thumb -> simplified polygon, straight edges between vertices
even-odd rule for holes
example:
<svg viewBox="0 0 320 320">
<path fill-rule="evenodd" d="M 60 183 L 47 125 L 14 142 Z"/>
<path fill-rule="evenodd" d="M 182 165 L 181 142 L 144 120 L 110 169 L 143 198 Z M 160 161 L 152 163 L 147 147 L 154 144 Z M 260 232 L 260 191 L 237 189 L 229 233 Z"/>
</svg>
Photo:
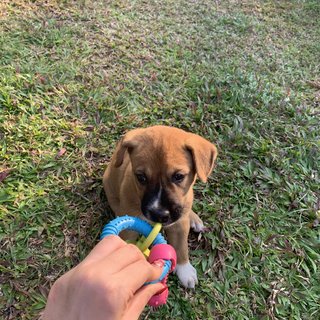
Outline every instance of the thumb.
<svg viewBox="0 0 320 320">
<path fill-rule="evenodd" d="M 130 302 L 123 318 L 124 319 L 138 319 L 144 308 L 152 296 L 159 292 L 160 291 L 166 287 L 160 282 L 159 283 L 147 285 L 138 290 L 135 294 Z"/>
</svg>

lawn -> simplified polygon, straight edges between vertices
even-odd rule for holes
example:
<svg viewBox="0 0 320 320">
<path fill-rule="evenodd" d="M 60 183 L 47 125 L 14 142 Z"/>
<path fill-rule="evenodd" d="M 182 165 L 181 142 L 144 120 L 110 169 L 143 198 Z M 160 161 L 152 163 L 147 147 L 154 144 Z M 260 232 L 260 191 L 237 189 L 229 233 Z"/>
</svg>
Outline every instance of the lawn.
<svg viewBox="0 0 320 320">
<path fill-rule="evenodd" d="M 204 136 L 218 146 L 219 156 L 215 170 L 207 184 L 197 183 L 194 207 L 210 229 L 206 234 L 190 234 L 191 260 L 198 272 L 200 282 L 195 291 L 182 289 L 174 275 L 170 280 L 170 296 L 167 305 L 154 311 L 146 309 L 142 319 L 320 319 L 320 187 L 320 4 L 318 0 L 240 1 L 179 0 L 41 1 L 5 0 L 0 3 L 0 279 L 0 319 L 36 319 L 44 306 L 49 289 L 55 279 L 83 259 L 97 241 L 101 229 L 111 216 L 103 193 L 101 177 L 118 139 L 129 129 L 156 124 L 173 125 Z"/>
</svg>

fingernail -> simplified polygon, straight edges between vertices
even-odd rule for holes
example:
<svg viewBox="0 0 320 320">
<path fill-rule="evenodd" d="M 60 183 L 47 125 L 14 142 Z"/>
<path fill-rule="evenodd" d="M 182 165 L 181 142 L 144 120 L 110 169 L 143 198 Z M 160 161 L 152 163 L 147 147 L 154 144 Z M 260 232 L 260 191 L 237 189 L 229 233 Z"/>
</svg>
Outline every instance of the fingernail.
<svg viewBox="0 0 320 320">
<path fill-rule="evenodd" d="M 165 263 L 164 260 L 160 259 L 156 260 L 151 264 L 161 268 L 163 267 Z"/>
</svg>

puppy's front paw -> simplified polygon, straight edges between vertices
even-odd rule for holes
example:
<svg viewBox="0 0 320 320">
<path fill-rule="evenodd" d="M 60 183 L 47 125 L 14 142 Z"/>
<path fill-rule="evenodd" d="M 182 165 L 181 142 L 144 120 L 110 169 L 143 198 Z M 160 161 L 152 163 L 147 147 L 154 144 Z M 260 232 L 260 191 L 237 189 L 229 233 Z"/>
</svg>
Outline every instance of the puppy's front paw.
<svg viewBox="0 0 320 320">
<path fill-rule="evenodd" d="M 197 272 L 195 268 L 189 263 L 191 262 L 188 262 L 184 264 L 177 264 L 176 267 L 175 272 L 183 286 L 187 288 L 195 288 L 195 286 L 198 282 L 197 276 Z"/>
<path fill-rule="evenodd" d="M 201 219 L 195 214 L 190 218 L 190 225 L 192 229 L 196 232 L 201 232 L 205 231 L 205 228 L 203 223 Z"/>
</svg>

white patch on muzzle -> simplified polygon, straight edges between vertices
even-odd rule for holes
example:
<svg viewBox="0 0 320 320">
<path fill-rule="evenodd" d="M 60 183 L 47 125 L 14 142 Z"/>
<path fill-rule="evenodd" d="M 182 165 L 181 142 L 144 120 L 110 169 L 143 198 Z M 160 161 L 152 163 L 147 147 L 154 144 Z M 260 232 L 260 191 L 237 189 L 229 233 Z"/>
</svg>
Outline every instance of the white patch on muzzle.
<svg viewBox="0 0 320 320">
<path fill-rule="evenodd" d="M 160 208 L 161 196 L 162 192 L 162 188 L 160 186 L 160 188 L 157 195 L 156 196 L 151 203 L 150 208 L 151 209 L 156 210 Z"/>
</svg>

